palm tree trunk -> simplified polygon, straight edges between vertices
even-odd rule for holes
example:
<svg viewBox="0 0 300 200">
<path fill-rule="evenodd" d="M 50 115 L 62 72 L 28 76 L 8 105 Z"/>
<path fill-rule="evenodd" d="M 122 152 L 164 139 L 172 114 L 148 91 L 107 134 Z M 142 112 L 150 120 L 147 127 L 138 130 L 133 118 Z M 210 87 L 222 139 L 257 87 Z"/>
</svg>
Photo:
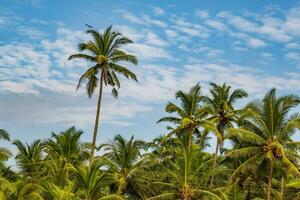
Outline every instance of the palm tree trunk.
<svg viewBox="0 0 300 200">
<path fill-rule="evenodd" d="M 271 200 L 272 183 L 273 166 L 273 161 L 271 161 L 270 165 L 269 174 L 268 181 L 267 196 L 266 200 Z"/>
<path fill-rule="evenodd" d="M 219 147 L 220 145 L 218 139 L 217 141 L 214 157 L 213 170 L 215 170 L 217 166 L 217 158 Z M 210 186 L 211 188 L 214 181 L 214 175 L 212 175 L 210 181 Z"/>
<path fill-rule="evenodd" d="M 280 196 L 281 194 L 280 200 L 284 200 L 284 190 L 285 180 L 283 176 L 281 178 L 281 192 Z"/>
<path fill-rule="evenodd" d="M 96 142 L 98 130 L 100 117 L 101 109 L 102 96 L 103 90 L 103 85 L 104 75 L 102 71 L 100 81 L 99 94 L 97 108 L 95 123 L 94 131 L 93 136 L 92 147 L 91 151 L 91 155 L 89 163 L 90 166 L 92 162 L 93 162 L 95 149 L 96 145 Z"/>
<path fill-rule="evenodd" d="M 193 135 L 193 132 L 195 131 L 192 131 L 192 132 L 188 134 L 188 150 L 189 154 L 192 148 L 192 141 L 193 137 L 192 139 Z"/>
<path fill-rule="evenodd" d="M 219 145 L 220 146 L 218 139 L 217 142 L 215 151 L 214 158 L 213 168 L 214 170 L 217 166 L 217 157 L 219 149 Z"/>
<path fill-rule="evenodd" d="M 189 163 L 188 158 L 189 154 L 187 149 L 185 152 L 185 156 L 184 161 L 185 162 L 184 169 L 184 187 L 186 188 L 188 184 L 188 179 L 187 181 L 188 175 L 188 161 Z"/>
</svg>

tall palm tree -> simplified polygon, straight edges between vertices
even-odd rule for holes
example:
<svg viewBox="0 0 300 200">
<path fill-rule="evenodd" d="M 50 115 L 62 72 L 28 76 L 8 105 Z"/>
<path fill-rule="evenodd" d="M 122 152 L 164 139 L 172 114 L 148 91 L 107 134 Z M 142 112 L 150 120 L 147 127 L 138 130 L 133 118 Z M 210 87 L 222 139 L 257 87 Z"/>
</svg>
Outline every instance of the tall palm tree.
<svg viewBox="0 0 300 200">
<path fill-rule="evenodd" d="M 237 100 L 248 96 L 247 92 L 241 89 L 236 89 L 232 91 L 230 86 L 225 83 L 223 85 L 219 85 L 215 83 L 211 83 L 210 96 L 203 97 L 203 101 L 204 101 L 207 107 L 207 111 L 209 112 L 209 120 L 213 122 L 216 126 L 221 137 L 221 139 L 217 139 L 213 169 L 217 168 L 217 158 L 219 150 L 223 145 L 224 137 L 224 133 L 227 127 L 233 127 L 233 122 L 237 122 L 238 110 L 234 109 L 234 104 Z M 211 183 L 214 181 L 212 176 Z"/>
<path fill-rule="evenodd" d="M 299 143 L 293 141 L 292 137 L 295 133 L 295 130 L 300 128 L 300 115 L 296 113 L 291 115 L 290 112 L 293 107 L 297 106 L 300 102 L 299 98 L 293 95 L 289 95 L 277 97 L 275 88 L 270 91 L 267 93 L 261 102 L 256 104 L 254 103 L 249 106 L 248 107 L 251 112 L 242 121 L 239 128 L 229 128 L 227 137 L 244 143 L 244 145 L 230 151 L 226 156 L 246 159 L 236 170 L 233 175 L 233 177 L 241 171 L 246 169 L 249 165 L 267 168 L 267 186 L 266 199 L 270 200 L 272 191 L 272 182 L 274 167 L 277 164 L 282 164 L 286 169 L 295 174 L 300 176 L 300 172 L 295 165 L 298 157 L 296 148 L 299 147 Z"/>
<path fill-rule="evenodd" d="M 112 191 L 124 196 L 130 199 L 143 199 L 145 193 L 147 193 L 147 183 L 149 176 L 147 177 L 148 172 L 147 172 L 145 164 L 146 158 L 142 156 L 141 152 L 145 147 L 145 142 L 138 140 L 134 140 L 133 136 L 128 141 L 120 135 L 116 135 L 112 142 L 101 145 L 105 153 L 102 158 L 106 164 L 108 168 L 108 172 L 113 175 L 114 179 L 114 183 L 110 187 Z"/>
<path fill-rule="evenodd" d="M 86 87 L 89 98 L 91 98 L 97 86 L 99 86 L 99 94 L 97 108 L 94 131 L 93 136 L 91 153 L 90 162 L 93 160 L 96 143 L 98 129 L 100 117 L 103 88 L 103 84 L 112 86 L 112 96 L 117 97 L 119 92 L 116 90 L 120 88 L 120 82 L 117 74 L 120 74 L 129 79 L 137 80 L 136 75 L 128 69 L 120 64 L 120 62 L 127 62 L 136 65 L 138 61 L 135 56 L 127 53 L 120 49 L 124 45 L 132 43 L 132 41 L 118 32 L 112 31 L 112 27 L 110 26 L 105 29 L 103 33 L 100 33 L 94 29 L 89 29 L 85 32 L 92 35 L 93 39 L 89 41 L 79 44 L 79 50 L 87 52 L 87 54 L 80 53 L 71 55 L 69 58 L 69 60 L 77 58 L 82 59 L 93 64 L 81 77 L 78 84 L 77 89 L 81 86 L 84 81 L 87 81 Z"/>
</svg>

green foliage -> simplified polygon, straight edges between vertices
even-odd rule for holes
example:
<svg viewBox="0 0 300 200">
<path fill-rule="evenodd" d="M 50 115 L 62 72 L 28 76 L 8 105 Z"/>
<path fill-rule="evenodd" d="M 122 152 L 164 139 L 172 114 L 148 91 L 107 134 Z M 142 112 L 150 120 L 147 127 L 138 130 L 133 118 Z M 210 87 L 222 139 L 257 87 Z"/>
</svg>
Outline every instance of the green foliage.
<svg viewBox="0 0 300 200">
<path fill-rule="evenodd" d="M 210 200 L 269 199 L 273 198 L 290 200 L 299 198 L 300 179 L 299 164 L 299 142 L 293 140 L 293 136 L 300 127 L 300 115 L 296 113 L 290 113 L 292 108 L 299 104 L 298 97 L 293 95 L 277 96 L 275 89 L 271 90 L 261 101 L 249 104 L 243 109 L 235 110 L 233 104 L 235 100 L 246 96 L 242 90 L 236 90 L 230 93 L 229 86 L 212 84 L 212 98 L 200 96 L 200 85 L 193 86 L 189 92 L 177 92 L 178 105 L 169 102 L 165 110 L 173 116 L 162 118 L 159 122 L 168 122 L 175 125 L 167 135 L 163 135 L 148 142 L 137 140 L 132 136 L 129 140 L 119 135 L 98 147 L 99 155 L 87 165 L 87 161 L 90 156 L 90 144 L 81 142 L 83 131 L 72 127 L 60 133 L 52 133 L 51 138 L 43 142 L 38 139 L 30 144 L 25 144 L 18 140 L 11 142 L 16 146 L 18 151 L 15 157 L 18 169 L 13 170 L 4 163 L 12 154 L 7 150 L 0 147 L 0 199 L 67 200 L 147 200 L 165 199 L 180 200 L 195 200 L 199 199 Z M 225 139 L 232 142 L 232 147 L 223 150 L 224 155 L 218 155 L 203 151 L 209 141 L 207 137 L 208 133 L 214 133 L 220 145 Z M 229 114 L 224 115 L 227 124 L 220 123 L 221 113 L 214 112 L 219 109 Z M 2 139 L 8 139 L 8 135 L 3 134 Z"/>
<path fill-rule="evenodd" d="M 201 85 L 197 84 L 186 92 L 181 90 L 175 93 L 176 103 L 168 102 L 165 109 L 169 116 L 161 118 L 157 123 L 164 122 L 171 124 L 167 126 L 168 133 L 147 142 L 132 137 L 127 139 L 117 134 L 113 139 L 96 147 L 103 85 L 111 87 L 113 96 L 117 97 L 120 86 L 119 75 L 137 81 L 136 75 L 123 65 L 125 61 L 136 66 L 138 58 L 120 49 L 125 45 L 133 42 L 108 26 L 102 33 L 94 29 L 90 29 L 85 32 L 91 36 L 91 40 L 79 44 L 80 53 L 72 55 L 68 59 L 81 59 L 87 62 L 90 66 L 79 80 L 77 90 L 85 82 L 88 95 L 90 99 L 99 85 L 99 92 L 93 142 L 84 144 L 81 139 L 84 131 L 71 127 L 59 133 L 52 133 L 50 139 L 44 141 L 38 140 L 28 144 L 16 139 L 12 143 L 18 149 L 14 158 L 17 165 L 17 169 L 7 166 L 6 162 L 13 154 L 7 149 L 0 147 L 0 199 L 11 200 L 165 200 L 241 200 L 278 199 L 293 200 L 300 199 L 299 141 L 294 141 L 294 136 L 300 127 L 300 113 L 290 113 L 300 102 L 299 98 L 295 95 L 278 96 L 275 89 L 270 90 L 262 100 L 250 103 L 241 109 L 234 108 L 237 101 L 248 96 L 247 92 L 241 89 L 232 90 L 231 86 L 225 84 L 219 85 L 212 82 L 208 97 L 201 95 Z M 204 151 L 210 144 L 209 134 L 214 134 L 217 142 L 214 153 Z M 9 135 L 4 129 L 0 129 L 0 139 L 10 141 Z M 233 144 L 228 149 L 223 146 L 225 139 Z M 99 151 L 94 159 L 94 149 Z"/>
</svg>

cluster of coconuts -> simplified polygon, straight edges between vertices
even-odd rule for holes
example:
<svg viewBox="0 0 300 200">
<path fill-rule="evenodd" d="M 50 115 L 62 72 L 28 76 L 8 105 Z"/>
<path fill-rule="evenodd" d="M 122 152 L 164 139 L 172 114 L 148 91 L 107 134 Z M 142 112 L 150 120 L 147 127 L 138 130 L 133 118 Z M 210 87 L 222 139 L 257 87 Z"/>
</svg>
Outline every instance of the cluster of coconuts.
<svg viewBox="0 0 300 200">
<path fill-rule="evenodd" d="M 270 146 L 273 141 L 271 140 L 269 140 L 265 142 L 263 146 L 263 151 L 266 153 L 270 151 L 271 149 L 271 147 Z"/>
<path fill-rule="evenodd" d="M 278 159 L 281 159 L 283 155 L 283 153 L 281 149 L 279 147 L 275 146 L 271 147 L 271 145 L 273 141 L 273 139 L 272 141 L 271 139 L 267 141 L 263 146 L 263 151 L 266 153 L 270 151 L 271 150 L 274 157 Z"/>
<path fill-rule="evenodd" d="M 280 159 L 282 158 L 283 154 L 282 155 L 282 150 L 276 146 L 273 148 L 272 147 L 272 152 L 275 158 Z"/>
<path fill-rule="evenodd" d="M 182 123 L 182 128 L 183 126 L 186 130 L 190 131 L 194 131 L 196 127 L 196 125 L 192 120 L 188 118 L 184 118 L 181 123 Z"/>
<path fill-rule="evenodd" d="M 191 187 L 187 186 L 185 186 L 181 188 L 181 192 L 182 196 L 181 194 L 182 198 L 190 197 L 189 198 L 194 196 L 195 194 L 195 189 Z"/>
</svg>

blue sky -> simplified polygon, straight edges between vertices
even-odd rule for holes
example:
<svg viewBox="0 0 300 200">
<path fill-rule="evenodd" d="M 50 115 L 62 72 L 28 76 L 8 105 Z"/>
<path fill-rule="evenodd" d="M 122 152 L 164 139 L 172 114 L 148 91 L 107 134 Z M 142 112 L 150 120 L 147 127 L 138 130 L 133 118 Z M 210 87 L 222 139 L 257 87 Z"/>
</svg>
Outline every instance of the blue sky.
<svg viewBox="0 0 300 200">
<path fill-rule="evenodd" d="M 79 76 L 89 67 L 79 60 L 67 61 L 69 55 L 77 52 L 77 43 L 90 39 L 84 32 L 86 23 L 102 30 L 109 25 L 113 25 L 115 29 L 132 39 L 135 43 L 124 48 L 129 52 L 136 54 L 139 59 L 139 66 L 127 66 L 138 74 L 139 84 L 123 80 L 118 101 L 113 99 L 106 89 L 103 105 L 103 111 L 99 141 L 104 141 L 116 134 L 122 134 L 126 136 L 133 134 L 138 138 L 147 139 L 153 138 L 165 132 L 164 125 L 156 125 L 155 122 L 164 115 L 163 109 L 168 100 L 174 100 L 174 92 L 179 89 L 186 90 L 200 81 L 203 94 L 207 94 L 208 88 L 207 84 L 212 81 L 219 83 L 227 82 L 235 88 L 244 88 L 252 95 L 248 100 L 259 98 L 271 88 L 277 87 L 281 94 L 300 92 L 300 4 L 295 1 L 262 1 L 258 0 L 240 1 L 219 0 L 215 1 L 166 1 L 97 1 L 87 0 L 83 1 L 67 0 L 63 1 L 53 0 L 1 0 L 0 7 L 0 127 L 9 130 L 13 139 L 17 138 L 29 142 L 35 139 L 50 137 L 51 131 L 59 132 L 73 125 L 84 130 L 84 140 L 90 140 L 94 119 L 96 98 L 89 100 L 83 88 L 75 94 L 75 89 Z"/>
</svg>

